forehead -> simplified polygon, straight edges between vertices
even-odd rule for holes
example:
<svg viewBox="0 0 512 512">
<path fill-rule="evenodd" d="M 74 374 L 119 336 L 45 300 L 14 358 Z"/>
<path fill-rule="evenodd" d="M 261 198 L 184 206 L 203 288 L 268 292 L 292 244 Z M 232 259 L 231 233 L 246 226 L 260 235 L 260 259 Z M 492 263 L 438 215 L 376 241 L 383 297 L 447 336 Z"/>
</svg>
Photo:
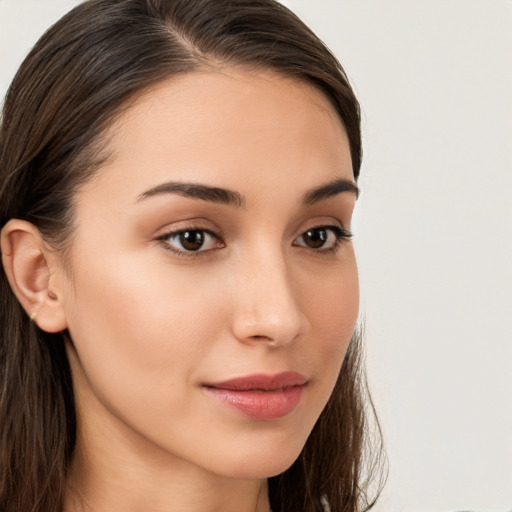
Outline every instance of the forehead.
<svg viewBox="0 0 512 512">
<path fill-rule="evenodd" d="M 343 128 L 339 117 L 326 95 L 312 84 L 269 70 L 255 70 L 241 68 L 219 68 L 203 69 L 169 78 L 141 92 L 119 118 L 120 123 L 130 122 L 130 118 L 144 116 L 165 106 L 168 111 L 178 117 L 183 114 L 189 120 L 189 113 L 193 111 L 196 116 L 191 120 L 195 123 L 204 120 L 199 116 L 201 111 L 210 113 L 217 112 L 238 114 L 240 108 L 254 115 L 241 118 L 236 115 L 217 119 L 219 123 L 236 122 L 241 125 L 247 125 L 254 122 L 256 113 L 262 113 L 261 107 L 265 104 L 267 108 L 263 111 L 270 122 L 269 114 L 274 110 L 278 116 L 281 109 L 293 106 L 289 113 L 303 114 L 305 110 L 312 109 L 331 118 L 333 123 Z M 297 120 L 295 116 L 289 119 L 293 122 Z"/>
<path fill-rule="evenodd" d="M 344 127 L 331 103 L 324 94 L 311 85 L 271 72 L 253 72 L 228 69 L 208 72 L 196 72 L 169 79 L 142 93 L 124 111 L 107 133 L 108 148 L 111 158 L 93 182 L 93 186 L 109 180 L 118 189 L 144 189 L 170 179 L 183 179 L 220 186 L 245 187 L 258 181 L 271 180 L 276 183 L 301 176 L 304 187 L 313 187 L 317 182 L 340 178 L 353 179 L 350 152 Z"/>
</svg>

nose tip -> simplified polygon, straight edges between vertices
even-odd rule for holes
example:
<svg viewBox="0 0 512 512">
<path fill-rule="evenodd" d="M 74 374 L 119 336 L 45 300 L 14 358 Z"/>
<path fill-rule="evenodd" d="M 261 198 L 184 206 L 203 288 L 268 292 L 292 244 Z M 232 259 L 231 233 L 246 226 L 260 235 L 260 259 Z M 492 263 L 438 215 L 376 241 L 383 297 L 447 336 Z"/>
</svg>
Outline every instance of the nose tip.
<svg viewBox="0 0 512 512">
<path fill-rule="evenodd" d="M 291 343 L 302 333 L 302 323 L 298 316 L 284 313 L 278 318 L 273 316 L 266 316 L 260 311 L 254 311 L 245 315 L 238 315 L 233 327 L 233 331 L 236 338 L 242 342 L 249 343 L 266 343 L 274 345 L 283 345 Z"/>
<path fill-rule="evenodd" d="M 291 343 L 304 332 L 307 322 L 296 292 L 286 272 L 282 267 L 274 268 L 272 272 L 267 268 L 264 276 L 259 276 L 245 281 L 244 286 L 240 288 L 235 308 L 235 317 L 233 323 L 233 333 L 239 341 L 247 343 L 266 343 L 276 346 Z"/>
<path fill-rule="evenodd" d="M 274 319 L 266 317 L 259 312 L 254 312 L 251 314 L 243 315 L 239 315 L 234 323 L 233 330 L 236 338 L 243 342 L 247 342 L 266 343 L 274 345 L 284 345 L 293 342 L 301 333 L 301 323 L 297 318 L 293 318 L 284 315 L 278 319 Z"/>
</svg>

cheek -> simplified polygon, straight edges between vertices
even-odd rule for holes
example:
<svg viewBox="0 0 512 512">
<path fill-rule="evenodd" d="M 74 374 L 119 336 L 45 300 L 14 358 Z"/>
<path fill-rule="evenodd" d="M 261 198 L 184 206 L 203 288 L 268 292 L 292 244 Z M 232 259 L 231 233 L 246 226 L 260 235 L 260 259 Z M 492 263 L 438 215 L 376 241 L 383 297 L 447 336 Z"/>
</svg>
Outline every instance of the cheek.
<svg viewBox="0 0 512 512">
<path fill-rule="evenodd" d="M 212 301 L 203 299 L 209 292 L 198 293 L 199 282 L 192 282 L 185 272 L 165 273 L 166 267 L 151 265 L 136 256 L 127 255 L 111 261 L 104 259 L 77 270 L 74 281 L 73 301 L 68 310 L 69 328 L 78 356 L 82 370 L 86 376 L 88 383 L 102 400 L 111 402 L 117 408 L 140 406 L 150 408 L 148 397 L 152 397 L 152 407 L 155 412 L 166 410 L 174 398 L 169 389 L 183 389 L 194 380 L 194 371 L 201 357 L 208 349 L 207 344 L 219 324 L 210 308 L 203 307 Z"/>
<path fill-rule="evenodd" d="M 322 281 L 322 286 L 311 290 L 306 301 L 308 305 L 312 336 L 317 341 L 310 346 L 311 358 L 316 358 L 323 379 L 322 400 L 325 404 L 335 384 L 349 344 L 356 326 L 359 310 L 359 285 L 357 267 L 354 255 L 351 252 L 344 265 L 340 267 L 339 271 L 328 273 Z"/>
<path fill-rule="evenodd" d="M 318 333 L 320 338 L 325 340 L 326 348 L 335 352 L 344 352 L 343 347 L 350 340 L 356 324 L 359 310 L 359 282 L 356 262 L 352 250 L 343 265 L 336 271 L 331 272 L 327 271 L 320 281 L 321 285 L 310 288 L 305 300 L 314 332 Z"/>
</svg>

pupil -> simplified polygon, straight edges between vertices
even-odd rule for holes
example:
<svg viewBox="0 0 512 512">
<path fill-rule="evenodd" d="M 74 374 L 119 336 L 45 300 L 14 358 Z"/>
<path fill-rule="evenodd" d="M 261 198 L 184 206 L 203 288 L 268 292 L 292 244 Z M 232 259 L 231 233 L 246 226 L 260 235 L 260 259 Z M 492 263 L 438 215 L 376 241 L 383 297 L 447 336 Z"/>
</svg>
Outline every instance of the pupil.
<svg viewBox="0 0 512 512">
<path fill-rule="evenodd" d="M 202 232 L 198 231 L 187 231 L 180 234 L 180 242 L 185 249 L 192 251 L 196 251 L 200 249 L 204 242 L 204 236 Z"/>
<path fill-rule="evenodd" d="M 311 248 L 319 248 L 323 246 L 327 240 L 327 234 L 326 230 L 320 229 L 313 229 L 315 230 L 310 230 L 303 235 L 304 242 Z"/>
</svg>

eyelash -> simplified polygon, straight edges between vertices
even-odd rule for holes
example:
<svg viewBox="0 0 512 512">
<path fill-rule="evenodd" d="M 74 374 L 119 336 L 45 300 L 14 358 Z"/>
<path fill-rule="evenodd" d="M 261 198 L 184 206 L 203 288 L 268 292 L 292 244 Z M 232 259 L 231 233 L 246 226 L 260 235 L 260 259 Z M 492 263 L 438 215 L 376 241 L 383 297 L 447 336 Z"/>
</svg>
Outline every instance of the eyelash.
<svg viewBox="0 0 512 512">
<path fill-rule="evenodd" d="M 311 227 L 299 235 L 294 241 L 293 245 L 299 247 L 312 250 L 313 252 L 328 253 L 335 253 L 343 243 L 349 241 L 353 236 L 351 232 L 336 225 L 321 225 Z M 173 253 L 179 257 L 186 258 L 198 258 L 202 253 L 210 251 L 214 249 L 198 250 L 183 250 L 175 248 L 169 243 L 169 239 L 176 238 L 188 232 L 192 232 L 206 234 L 215 239 L 219 245 L 217 248 L 223 248 L 225 245 L 217 234 L 211 230 L 195 226 L 169 231 L 158 237 L 156 241 L 161 243 L 165 249 Z M 315 249 L 295 242 L 309 232 L 322 230 L 330 232 L 336 237 L 332 247 Z"/>
<path fill-rule="evenodd" d="M 353 236 L 351 232 L 339 226 L 335 225 L 321 225 L 317 226 L 314 226 L 303 232 L 296 240 L 301 238 L 309 232 L 314 231 L 329 231 L 334 234 L 335 239 L 332 247 L 326 248 L 319 248 L 317 249 L 293 243 L 300 247 L 309 248 L 315 252 L 328 253 L 335 253 L 341 246 L 345 242 L 349 241 Z"/>
<path fill-rule="evenodd" d="M 204 252 L 208 252 L 213 249 L 195 251 L 191 250 L 181 250 L 174 247 L 169 243 L 169 239 L 176 238 L 188 232 L 195 232 L 209 235 L 221 245 L 217 248 L 222 248 L 224 245 L 219 236 L 211 230 L 195 226 L 192 226 L 169 231 L 158 237 L 156 240 L 162 243 L 163 247 L 167 250 L 182 258 L 195 258 L 199 256 Z"/>
</svg>

